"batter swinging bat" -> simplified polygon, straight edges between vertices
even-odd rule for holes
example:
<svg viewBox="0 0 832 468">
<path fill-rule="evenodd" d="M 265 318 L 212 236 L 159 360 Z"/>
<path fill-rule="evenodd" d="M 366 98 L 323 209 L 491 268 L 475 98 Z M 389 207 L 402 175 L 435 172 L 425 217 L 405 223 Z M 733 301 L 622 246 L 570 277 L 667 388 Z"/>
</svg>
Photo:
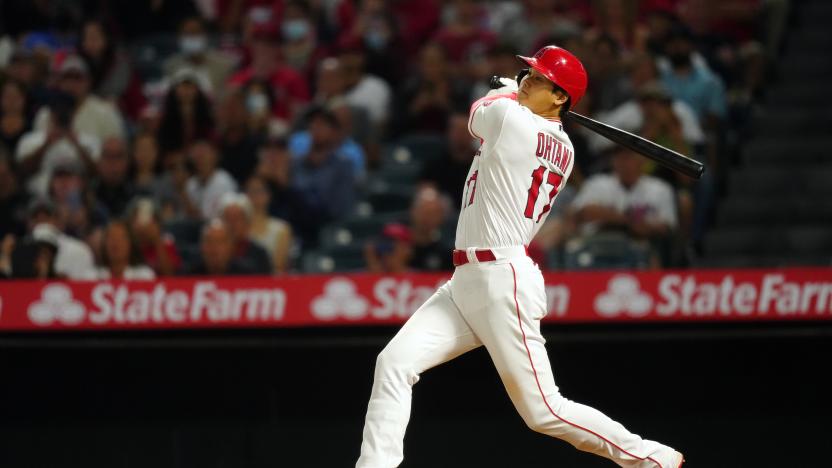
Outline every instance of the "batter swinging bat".
<svg viewBox="0 0 832 468">
<path fill-rule="evenodd" d="M 645 156 L 668 168 L 695 179 L 700 179 L 704 170 L 704 164 L 646 139 L 623 130 L 587 117 L 572 111 L 568 111 L 569 117 L 578 123 L 618 144 Z M 498 89 L 504 86 L 500 81 L 500 76 L 492 76 L 490 83 L 491 89 Z"/>
</svg>

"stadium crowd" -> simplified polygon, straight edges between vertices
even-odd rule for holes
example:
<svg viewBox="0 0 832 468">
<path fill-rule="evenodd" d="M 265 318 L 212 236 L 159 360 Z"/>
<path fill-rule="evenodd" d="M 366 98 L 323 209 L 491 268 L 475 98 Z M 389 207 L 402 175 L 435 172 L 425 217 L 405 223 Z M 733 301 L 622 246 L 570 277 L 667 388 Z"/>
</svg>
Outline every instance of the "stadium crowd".
<svg viewBox="0 0 832 468">
<path fill-rule="evenodd" d="M 514 54 L 529 55 L 546 43 L 564 46 L 583 60 L 590 78 L 590 89 L 577 110 L 706 162 L 707 176 L 695 184 L 566 121 L 577 154 L 575 171 L 530 252 L 546 268 L 582 268 L 602 260 L 606 248 L 623 261 L 640 267 L 685 266 L 696 253 L 708 225 L 721 179 L 742 143 L 744 126 L 760 92 L 770 59 L 777 54 L 784 21 L 784 0 L 445 0 L 208 0 L 62 1 L 0 0 L 0 275 L 13 278 L 144 279 L 170 275 L 280 274 L 318 270 L 321 253 L 350 250 L 357 263 L 335 263 L 334 268 L 385 272 L 449 269 L 454 223 L 467 170 L 478 146 L 467 130 L 467 106 L 485 93 L 491 75 L 514 76 L 521 67 Z M 338 229 L 371 218 L 374 232 Z"/>
</svg>

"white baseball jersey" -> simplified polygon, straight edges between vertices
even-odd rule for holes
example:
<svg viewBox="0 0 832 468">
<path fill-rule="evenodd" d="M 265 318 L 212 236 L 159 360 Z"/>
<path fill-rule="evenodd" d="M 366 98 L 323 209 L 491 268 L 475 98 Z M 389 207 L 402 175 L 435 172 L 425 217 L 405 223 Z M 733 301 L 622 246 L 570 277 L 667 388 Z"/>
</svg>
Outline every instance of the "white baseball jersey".
<svg viewBox="0 0 832 468">
<path fill-rule="evenodd" d="M 471 166 L 466 180 L 457 229 L 455 247 L 459 249 L 528 246 L 546 218 L 557 195 L 565 185 L 574 165 L 574 152 L 572 144 L 559 121 L 543 119 L 516 101 L 516 94 L 487 96 L 474 103 L 469 119 L 469 132 L 482 142 Z"/>
</svg>

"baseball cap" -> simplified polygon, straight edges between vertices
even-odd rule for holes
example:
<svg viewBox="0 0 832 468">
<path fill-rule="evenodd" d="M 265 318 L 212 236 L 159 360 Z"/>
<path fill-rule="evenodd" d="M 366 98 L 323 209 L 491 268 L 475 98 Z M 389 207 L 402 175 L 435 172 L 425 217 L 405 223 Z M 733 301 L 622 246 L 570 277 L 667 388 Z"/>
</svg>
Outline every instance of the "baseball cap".
<svg viewBox="0 0 832 468">
<path fill-rule="evenodd" d="M 74 74 L 88 75 L 88 67 L 82 58 L 77 55 L 67 55 L 60 63 L 57 71 L 62 75 L 76 73 Z"/>
<path fill-rule="evenodd" d="M 58 245 L 59 231 L 52 225 L 48 223 L 40 223 L 33 228 L 32 235 L 32 239 L 36 242 L 45 243 L 57 249 Z"/>
<path fill-rule="evenodd" d="M 74 158 L 65 157 L 60 160 L 53 168 L 51 173 L 53 177 L 64 175 L 73 175 L 82 176 L 86 173 L 81 162 Z"/>
</svg>

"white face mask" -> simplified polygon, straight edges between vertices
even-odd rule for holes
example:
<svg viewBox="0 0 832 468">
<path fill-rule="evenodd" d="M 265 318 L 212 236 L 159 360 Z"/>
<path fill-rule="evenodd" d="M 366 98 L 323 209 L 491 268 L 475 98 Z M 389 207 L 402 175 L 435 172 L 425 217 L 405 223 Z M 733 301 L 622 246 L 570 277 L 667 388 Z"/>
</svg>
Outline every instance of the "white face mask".
<svg viewBox="0 0 832 468">
<path fill-rule="evenodd" d="M 181 37 L 179 42 L 180 50 L 185 54 L 190 56 L 197 55 L 203 52 L 207 49 L 207 37 L 200 35 L 189 35 Z"/>
<path fill-rule="evenodd" d="M 284 38 L 288 41 L 295 41 L 303 39 L 310 33 L 310 26 L 307 21 L 300 19 L 286 20 L 282 26 L 282 31 Z"/>
</svg>

